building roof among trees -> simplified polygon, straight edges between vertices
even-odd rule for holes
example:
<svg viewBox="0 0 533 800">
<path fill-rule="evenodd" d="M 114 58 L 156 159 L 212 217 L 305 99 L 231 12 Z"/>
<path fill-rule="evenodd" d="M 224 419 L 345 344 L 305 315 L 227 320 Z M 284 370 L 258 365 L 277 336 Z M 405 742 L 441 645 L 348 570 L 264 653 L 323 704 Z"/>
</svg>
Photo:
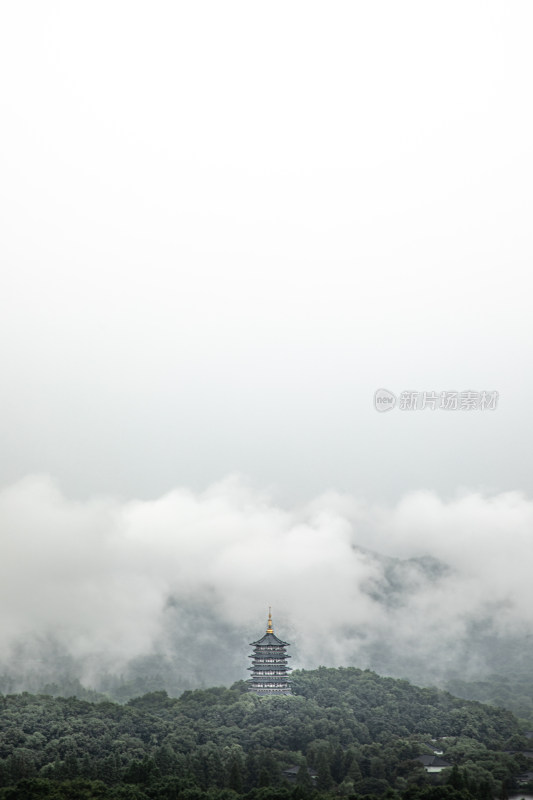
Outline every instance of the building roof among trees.
<svg viewBox="0 0 533 800">
<path fill-rule="evenodd" d="M 425 754 L 416 758 L 415 760 L 421 763 L 426 767 L 437 767 L 444 768 L 452 766 L 450 763 L 442 759 L 435 755 Z"/>
</svg>

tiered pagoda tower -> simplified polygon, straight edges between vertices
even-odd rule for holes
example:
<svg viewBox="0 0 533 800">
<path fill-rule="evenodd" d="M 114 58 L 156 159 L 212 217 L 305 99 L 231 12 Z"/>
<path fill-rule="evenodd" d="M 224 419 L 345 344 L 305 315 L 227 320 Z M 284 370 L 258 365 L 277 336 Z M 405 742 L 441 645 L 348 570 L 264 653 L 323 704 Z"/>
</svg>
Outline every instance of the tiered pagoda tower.
<svg viewBox="0 0 533 800">
<path fill-rule="evenodd" d="M 250 691 L 258 695 L 291 695 L 291 686 L 288 674 L 291 668 L 287 664 L 287 659 L 291 657 L 286 653 L 286 648 L 289 644 L 279 639 L 274 633 L 272 625 L 271 609 L 269 608 L 268 624 L 266 632 L 262 638 L 250 644 L 255 648 L 253 654 L 249 656 L 252 660 L 252 666 L 248 668 L 251 672 L 251 677 L 248 681 Z"/>
</svg>

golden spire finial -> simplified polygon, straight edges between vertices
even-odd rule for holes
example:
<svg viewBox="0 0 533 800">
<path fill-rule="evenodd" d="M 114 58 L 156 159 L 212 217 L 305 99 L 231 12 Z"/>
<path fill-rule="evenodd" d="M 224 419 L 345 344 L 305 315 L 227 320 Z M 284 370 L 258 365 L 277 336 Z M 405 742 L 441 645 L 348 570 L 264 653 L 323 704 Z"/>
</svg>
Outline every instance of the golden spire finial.
<svg viewBox="0 0 533 800">
<path fill-rule="evenodd" d="M 268 622 L 267 633 L 273 633 L 272 621 L 271 612 L 271 608 L 269 605 L 269 611 Z"/>
</svg>

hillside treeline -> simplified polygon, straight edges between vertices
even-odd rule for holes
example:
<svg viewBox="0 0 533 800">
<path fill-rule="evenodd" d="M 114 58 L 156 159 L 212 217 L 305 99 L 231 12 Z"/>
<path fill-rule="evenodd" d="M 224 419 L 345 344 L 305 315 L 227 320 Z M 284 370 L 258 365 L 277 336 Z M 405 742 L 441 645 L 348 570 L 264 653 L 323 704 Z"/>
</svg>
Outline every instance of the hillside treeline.
<svg viewBox="0 0 533 800">
<path fill-rule="evenodd" d="M 511 676 L 497 674 L 489 675 L 479 680 L 465 680 L 456 678 L 448 681 L 446 687 L 452 694 L 466 699 L 478 701 L 506 708 L 525 721 L 533 729 L 533 677 L 530 671 L 515 674 Z"/>
<path fill-rule="evenodd" d="M 528 747 L 511 712 L 457 698 L 436 689 L 420 689 L 408 683 L 352 668 L 322 669 L 293 673 L 293 696 L 259 698 L 247 692 L 244 681 L 227 688 L 188 691 L 176 699 L 159 690 L 131 700 L 126 705 L 29 694 L 0 695 L 0 800 L 32 800 L 36 798 L 124 798 L 128 800 L 270 800 L 302 800 L 307 797 L 384 797 L 388 800 L 484 800 L 504 796 L 513 787 L 516 776 L 528 769 L 528 758 L 516 752 Z M 437 777 L 427 775 L 416 756 L 430 752 L 437 740 L 446 758 L 453 766 Z M 283 772 L 292 768 L 292 777 Z"/>
</svg>

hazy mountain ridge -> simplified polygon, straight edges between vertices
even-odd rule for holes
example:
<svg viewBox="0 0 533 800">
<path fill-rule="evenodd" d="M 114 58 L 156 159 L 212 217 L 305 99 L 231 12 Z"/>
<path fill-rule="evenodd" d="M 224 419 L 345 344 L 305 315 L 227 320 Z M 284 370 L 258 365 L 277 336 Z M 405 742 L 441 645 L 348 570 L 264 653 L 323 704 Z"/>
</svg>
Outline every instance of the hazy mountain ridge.
<svg viewBox="0 0 533 800">
<path fill-rule="evenodd" d="M 178 597 L 169 596 L 163 614 L 163 623 L 152 653 L 130 659 L 117 671 L 96 657 L 76 658 L 57 640 L 50 636 L 18 643 L 4 661 L 0 675 L 0 692 L 31 691 L 93 699 L 106 696 L 122 702 L 149 691 L 165 690 L 176 696 L 183 691 L 222 682 L 227 685 L 247 675 L 249 644 L 261 631 L 246 631 L 227 617 L 222 620 L 213 614 L 213 606 L 203 600 L 183 605 Z M 384 674 L 408 679 L 423 685 L 440 685 L 455 689 L 462 696 L 500 704 L 525 717 L 533 713 L 533 683 L 517 678 L 519 688 L 514 694 L 512 676 L 520 676 L 533 656 L 533 636 L 525 640 L 495 632 L 490 619 L 468 621 L 467 636 L 451 650 L 443 650 L 434 660 L 430 642 L 425 654 L 422 641 L 412 652 L 400 643 L 384 638 L 379 639 L 364 625 L 343 627 L 346 642 L 352 643 L 353 663 L 345 665 L 375 669 Z M 454 572 L 450 566 L 431 556 L 403 559 L 385 556 L 364 548 L 357 548 L 363 558 L 373 565 L 372 577 L 360 584 L 359 590 L 386 613 L 391 608 L 406 607 L 419 592 L 448 578 Z M 298 635 L 289 629 L 290 651 L 294 667 L 299 665 Z M 477 687 L 469 684 L 468 677 L 490 676 L 499 673 L 500 677 Z M 502 686 L 492 691 L 490 686 L 499 680 Z"/>
</svg>

